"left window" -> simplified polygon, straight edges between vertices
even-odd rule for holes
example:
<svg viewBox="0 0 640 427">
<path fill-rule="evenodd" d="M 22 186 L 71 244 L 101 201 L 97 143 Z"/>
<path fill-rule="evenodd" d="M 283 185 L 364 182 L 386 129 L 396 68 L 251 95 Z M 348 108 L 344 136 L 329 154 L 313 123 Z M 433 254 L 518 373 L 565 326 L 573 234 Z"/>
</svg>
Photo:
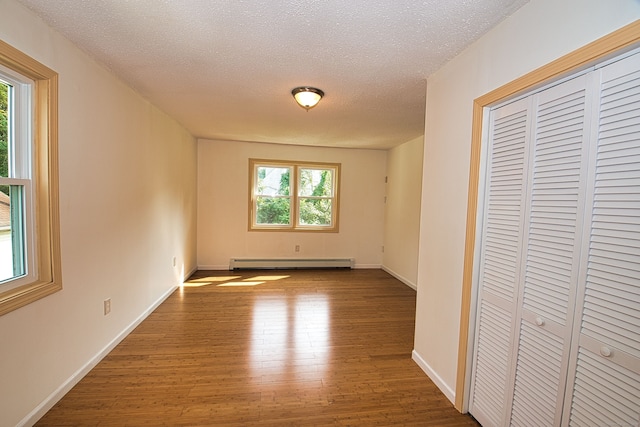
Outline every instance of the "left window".
<svg viewBox="0 0 640 427">
<path fill-rule="evenodd" d="M 0 315 L 21 307 L 61 289 L 61 273 L 59 240 L 57 141 L 57 73 L 0 40 Z"/>
<path fill-rule="evenodd" d="M 34 278 L 33 252 L 33 189 L 31 172 L 33 164 L 31 153 L 32 94 L 33 82 L 3 67 L 0 70 L 0 283 L 4 284 L 5 289 L 17 286 Z"/>
</svg>

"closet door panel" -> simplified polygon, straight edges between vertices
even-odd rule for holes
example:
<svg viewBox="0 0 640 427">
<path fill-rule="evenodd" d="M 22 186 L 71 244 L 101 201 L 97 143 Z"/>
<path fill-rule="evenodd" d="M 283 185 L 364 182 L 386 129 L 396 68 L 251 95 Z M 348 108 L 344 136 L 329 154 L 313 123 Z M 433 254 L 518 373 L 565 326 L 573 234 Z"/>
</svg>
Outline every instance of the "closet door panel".
<svg viewBox="0 0 640 427">
<path fill-rule="evenodd" d="M 470 406 L 470 411 L 482 425 L 487 427 L 502 425 L 504 416 L 504 402 L 508 388 L 507 379 L 508 374 L 507 369 L 510 358 L 512 319 L 511 309 L 505 309 L 496 304 L 493 304 L 485 299 L 480 303 L 479 314 L 479 324 L 474 371 L 474 381 Z"/>
<path fill-rule="evenodd" d="M 638 419 L 640 388 L 640 376 L 637 371 L 631 370 L 619 365 L 597 353 L 581 348 L 579 352 L 569 424 L 573 426 L 638 426 Z"/>
<path fill-rule="evenodd" d="M 575 378 L 573 392 L 569 394 L 570 412 L 567 422 L 571 425 L 640 425 L 640 319 L 640 55 L 636 54 L 599 70 L 601 95 L 597 113 L 595 160 L 592 164 L 592 208 L 585 232 L 588 238 L 584 246 L 584 264 L 576 314 L 576 350 L 577 354 L 571 375 Z"/>
<path fill-rule="evenodd" d="M 537 425 L 556 425 L 560 423 L 569 355 L 569 348 L 580 253 L 579 236 L 584 201 L 587 149 L 589 122 L 585 115 L 590 96 L 586 85 L 587 77 L 582 76 L 546 90 L 534 96 L 536 107 L 531 156 L 532 160 L 528 199 L 530 203 L 526 216 L 524 240 L 525 242 L 521 305 L 518 315 L 521 319 L 519 334 L 511 424 L 524 426 Z"/>
<path fill-rule="evenodd" d="M 511 419 L 511 426 L 553 426 L 556 414 L 556 407 L 558 391 L 558 386 L 561 382 L 561 364 L 565 341 L 541 328 L 523 321 L 521 327 L 520 333 L 519 354 L 517 364 L 516 384 Z"/>
<path fill-rule="evenodd" d="M 513 387 L 508 382 L 516 321 L 514 316 L 518 290 L 518 282 L 522 240 L 522 225 L 524 209 L 522 205 L 522 196 L 525 191 L 525 148 L 530 126 L 529 121 L 529 100 L 513 103 L 492 112 L 492 126 L 490 130 L 490 144 L 488 148 L 486 197 L 485 201 L 479 283 L 479 304 L 476 328 L 476 337 L 470 407 L 470 411 L 485 427 L 505 425 L 506 411 L 505 403 Z"/>
<path fill-rule="evenodd" d="M 523 308 L 534 313 L 546 321 L 550 320 L 562 325 L 567 325 L 572 290 L 577 280 L 577 267 L 579 259 L 576 243 L 578 222 L 584 206 L 585 169 L 583 165 L 587 152 L 588 123 L 585 117 L 587 97 L 586 80 L 583 76 L 547 90 L 537 95 L 538 105 L 535 123 L 535 135 L 530 197 L 531 205 L 528 220 L 525 275 L 524 279 Z"/>
</svg>

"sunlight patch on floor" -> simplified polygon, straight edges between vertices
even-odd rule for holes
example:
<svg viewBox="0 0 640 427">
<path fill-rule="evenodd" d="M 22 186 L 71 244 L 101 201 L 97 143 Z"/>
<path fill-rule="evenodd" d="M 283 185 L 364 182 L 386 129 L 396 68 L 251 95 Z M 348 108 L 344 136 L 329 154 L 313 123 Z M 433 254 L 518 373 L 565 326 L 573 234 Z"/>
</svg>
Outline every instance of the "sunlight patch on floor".
<svg viewBox="0 0 640 427">
<path fill-rule="evenodd" d="M 201 287 L 215 284 L 218 287 L 246 287 L 255 286 L 266 283 L 285 279 L 291 277 L 288 275 L 264 275 L 256 276 L 244 279 L 238 275 L 232 276 L 211 276 L 193 279 L 185 281 L 180 287 Z"/>
<path fill-rule="evenodd" d="M 198 287 L 210 285 L 217 282 L 226 282 L 234 280 L 241 278 L 241 276 L 209 276 L 211 277 L 206 277 L 188 280 L 189 281 L 184 282 L 182 286 L 187 287 Z"/>
</svg>

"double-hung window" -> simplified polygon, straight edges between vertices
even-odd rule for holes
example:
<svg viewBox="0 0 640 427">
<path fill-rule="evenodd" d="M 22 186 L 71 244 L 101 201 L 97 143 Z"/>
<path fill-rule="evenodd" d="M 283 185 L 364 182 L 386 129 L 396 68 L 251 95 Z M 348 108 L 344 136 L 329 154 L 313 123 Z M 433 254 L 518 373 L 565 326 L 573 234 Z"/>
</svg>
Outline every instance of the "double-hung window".
<svg viewBox="0 0 640 427">
<path fill-rule="evenodd" d="M 250 159 L 249 165 L 250 199 L 249 207 L 250 215 L 249 230 L 306 231 L 338 232 L 338 228 L 340 163 L 321 163 Z"/>
<path fill-rule="evenodd" d="M 0 283 L 4 283 L 4 289 L 14 288 L 33 280 L 35 276 L 33 231 L 34 227 L 33 216 L 33 196 L 31 135 L 33 82 L 3 67 L 0 70 Z"/>
<path fill-rule="evenodd" d="M 0 40 L 0 316 L 61 289 L 61 274 L 58 203 L 57 128 L 57 73 Z"/>
</svg>

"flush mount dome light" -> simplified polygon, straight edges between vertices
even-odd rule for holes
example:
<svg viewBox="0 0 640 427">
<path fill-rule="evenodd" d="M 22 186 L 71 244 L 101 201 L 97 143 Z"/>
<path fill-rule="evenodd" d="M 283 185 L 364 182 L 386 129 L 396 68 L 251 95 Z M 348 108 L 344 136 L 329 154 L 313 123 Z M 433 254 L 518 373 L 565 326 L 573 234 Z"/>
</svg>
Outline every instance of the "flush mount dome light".
<svg viewBox="0 0 640 427">
<path fill-rule="evenodd" d="M 307 110 L 307 111 L 315 106 L 321 99 L 324 95 L 323 91 L 319 89 L 311 87 L 298 87 L 292 90 L 292 94 L 297 103 L 303 108 Z"/>
</svg>

